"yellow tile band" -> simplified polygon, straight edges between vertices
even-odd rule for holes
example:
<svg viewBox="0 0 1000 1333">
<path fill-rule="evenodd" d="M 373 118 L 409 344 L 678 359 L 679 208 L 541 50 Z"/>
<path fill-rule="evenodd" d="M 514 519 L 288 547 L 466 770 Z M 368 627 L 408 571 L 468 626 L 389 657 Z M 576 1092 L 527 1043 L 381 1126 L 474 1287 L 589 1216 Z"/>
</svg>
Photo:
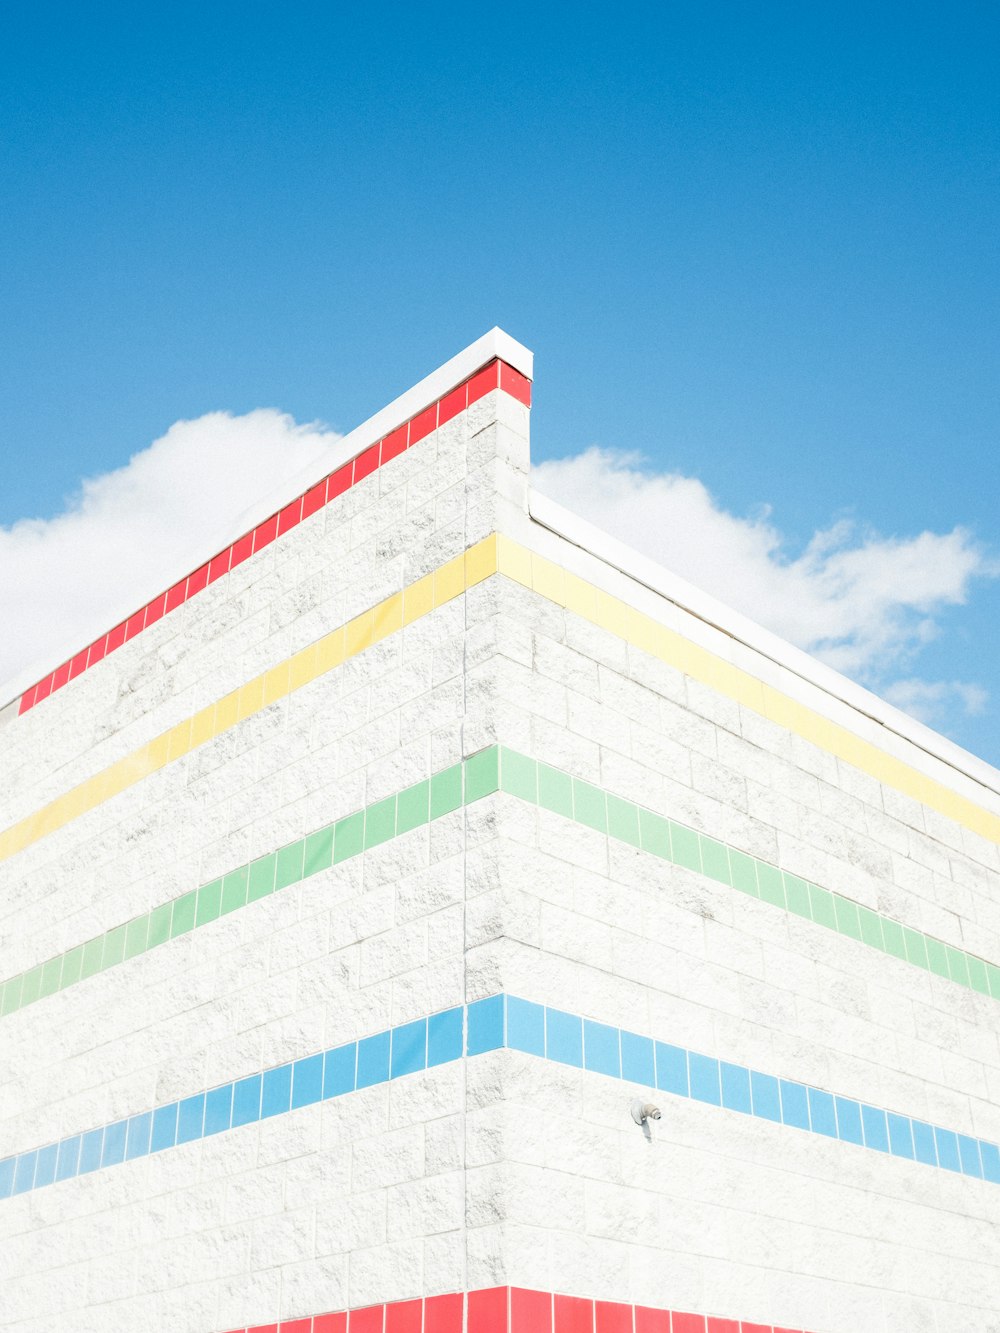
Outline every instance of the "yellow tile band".
<svg viewBox="0 0 1000 1333">
<path fill-rule="evenodd" d="M 499 572 L 573 612 L 796 734 L 885 784 L 935 810 L 994 843 L 1000 843 L 1000 817 L 987 810 L 763 682 L 550 561 L 527 550 L 502 535 L 498 539 Z"/>
<path fill-rule="evenodd" d="M 292 693 L 401 628 L 411 624 L 497 572 L 534 591 L 798 735 L 853 766 L 995 843 L 1000 843 L 1000 818 L 833 722 L 577 576 L 506 537 L 495 533 L 433 572 L 320 639 L 67 792 L 32 815 L 0 833 L 0 860 L 6 859 L 280 699 Z"/>
<path fill-rule="evenodd" d="M 417 620 L 497 572 L 497 538 L 493 534 L 407 588 L 391 596 L 259 676 L 165 732 L 101 772 L 74 787 L 33 814 L 0 833 L 0 861 L 24 849 L 271 704 L 292 693 L 382 639 Z"/>
</svg>

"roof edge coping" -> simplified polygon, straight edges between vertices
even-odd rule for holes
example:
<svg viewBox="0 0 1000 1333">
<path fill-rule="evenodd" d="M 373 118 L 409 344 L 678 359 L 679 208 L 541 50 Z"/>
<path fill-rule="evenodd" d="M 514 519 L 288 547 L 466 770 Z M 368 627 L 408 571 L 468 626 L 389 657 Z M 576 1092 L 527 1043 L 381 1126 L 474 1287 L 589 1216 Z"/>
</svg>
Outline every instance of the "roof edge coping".
<svg viewBox="0 0 1000 1333">
<path fill-rule="evenodd" d="M 684 579 L 537 491 L 529 487 L 529 515 L 532 520 L 624 574 L 685 611 L 902 739 L 995 795 L 1000 795 L 1000 771 L 896 707 Z"/>
</svg>

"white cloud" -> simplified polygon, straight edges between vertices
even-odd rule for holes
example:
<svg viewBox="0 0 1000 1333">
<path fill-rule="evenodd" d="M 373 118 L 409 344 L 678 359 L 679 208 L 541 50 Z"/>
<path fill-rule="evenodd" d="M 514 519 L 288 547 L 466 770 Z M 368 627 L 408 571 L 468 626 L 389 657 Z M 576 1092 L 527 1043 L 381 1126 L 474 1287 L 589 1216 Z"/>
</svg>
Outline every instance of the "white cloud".
<svg viewBox="0 0 1000 1333">
<path fill-rule="evenodd" d="M 932 722 L 946 709 L 957 706 L 967 715 L 979 715 L 984 711 L 989 695 L 981 686 L 961 681 L 928 681 L 917 678 L 910 678 L 893 682 L 884 691 L 885 698 L 897 707 L 924 722 Z"/>
<path fill-rule="evenodd" d="M 888 694 L 885 684 L 906 667 L 937 632 L 936 616 L 947 606 L 965 603 L 974 578 L 1000 573 L 964 528 L 900 538 L 880 536 L 848 520 L 815 532 L 803 551 L 793 556 L 767 510 L 747 519 L 724 510 L 697 478 L 649 470 L 640 455 L 592 447 L 577 455 L 540 464 L 534 470 L 533 485 L 552 498 L 798 646 Z M 897 703 L 925 716 L 957 703 L 970 712 L 984 706 L 985 694 L 977 685 L 911 680 L 897 683 Z"/>
<path fill-rule="evenodd" d="M 206 558 L 214 553 L 228 524 L 246 509 L 306 467 L 332 457 L 339 436 L 315 424 L 300 425 L 278 411 L 263 409 L 239 416 L 218 412 L 174 424 L 165 434 L 118 469 L 84 481 L 59 514 L 47 520 L 25 519 L 0 530 L 0 684 L 34 662 L 55 666 L 53 655 L 84 645 L 110 626 L 109 616 L 137 608 L 188 571 L 177 564 L 190 553 Z"/>
<path fill-rule="evenodd" d="M 846 521 L 817 532 L 802 552 L 792 556 L 767 510 L 746 519 L 723 510 L 698 479 L 650 470 L 638 455 L 591 448 L 578 455 L 538 465 L 532 478 L 539 489 L 774 631 L 837 667 L 866 681 L 909 712 L 928 719 L 957 706 L 972 714 L 984 708 L 985 691 L 962 681 L 928 682 L 903 673 L 937 628 L 936 616 L 944 607 L 965 602 L 973 579 L 999 573 L 963 528 L 899 539 L 878 536 Z M 333 466 L 338 435 L 315 424 L 302 425 L 275 410 L 263 409 L 239 416 L 218 412 L 176 424 L 121 468 L 85 481 L 60 514 L 48 520 L 25 519 L 0 530 L 0 683 L 36 661 L 45 666 L 110 627 L 112 616 L 137 608 L 185 572 L 185 555 L 205 559 L 221 545 L 221 536 L 243 511 L 308 467 Z"/>
</svg>

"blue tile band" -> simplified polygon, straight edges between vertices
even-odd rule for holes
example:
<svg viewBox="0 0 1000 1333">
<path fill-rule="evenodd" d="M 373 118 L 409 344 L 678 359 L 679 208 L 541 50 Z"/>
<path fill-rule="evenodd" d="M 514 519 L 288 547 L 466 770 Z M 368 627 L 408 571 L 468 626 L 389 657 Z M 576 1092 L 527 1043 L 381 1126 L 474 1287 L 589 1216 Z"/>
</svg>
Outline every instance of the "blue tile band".
<svg viewBox="0 0 1000 1333">
<path fill-rule="evenodd" d="M 253 1075 L 0 1161 L 0 1200 L 136 1159 L 469 1056 L 504 1048 L 601 1074 L 719 1108 L 1000 1185 L 999 1145 L 787 1079 L 781 1078 L 521 998 L 502 994 L 440 1012 Z"/>
<path fill-rule="evenodd" d="M 505 1047 L 582 1069 L 591 1070 L 691 1100 L 840 1141 L 861 1148 L 911 1160 L 1000 1185 L 1000 1148 L 997 1144 L 923 1122 L 795 1081 L 781 1078 L 509 995 L 506 999 Z"/>
<path fill-rule="evenodd" d="M 465 1051 L 474 1054 L 503 1045 L 504 999 L 500 996 L 438 1013 L 287 1064 L 281 1065 L 130 1117 L 0 1161 L 0 1199 L 116 1165 L 289 1112 L 295 1109 L 460 1059 Z"/>
</svg>

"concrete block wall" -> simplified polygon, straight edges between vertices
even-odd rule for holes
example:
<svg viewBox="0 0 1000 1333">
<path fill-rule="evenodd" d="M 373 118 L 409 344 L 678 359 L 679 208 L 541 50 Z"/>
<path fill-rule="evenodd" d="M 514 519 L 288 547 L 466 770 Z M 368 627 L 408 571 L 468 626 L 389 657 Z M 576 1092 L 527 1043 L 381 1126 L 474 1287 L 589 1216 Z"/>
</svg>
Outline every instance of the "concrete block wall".
<svg viewBox="0 0 1000 1333">
<path fill-rule="evenodd" d="M 415 441 L 110 655 L 0 727 L 0 1027 L 7 1071 L 0 1092 L 0 1327 L 19 1331 L 280 1329 L 292 1333 L 721 1333 L 737 1330 L 997 1330 L 1000 1101 L 1000 779 L 892 714 L 877 725 L 862 693 L 706 612 L 570 520 L 558 520 L 528 493 L 528 353 L 486 339 L 434 383 L 435 429 L 410 398 Z M 515 363 L 458 409 L 452 391 L 499 354 Z M 639 1127 L 628 1113 L 632 1098 L 659 1103 L 663 1119 Z"/>
<path fill-rule="evenodd" d="M 462 1158 L 464 1079 L 459 1061 L 134 1159 L 0 1200 L 0 1327 L 22 1330 L 211 1329 L 462 1288 L 464 1279 Z M 2 1019 L 5 1074 L 0 1091 L 0 1158 L 50 1143 L 464 1004 L 464 865 L 479 824 L 460 807 L 6 1014 Z M 464 674 L 467 597 L 458 595 L 4 860 L 0 904 L 4 982 L 133 920 L 461 762 L 469 730 Z M 526 475 L 527 407 L 496 388 L 190 601 L 0 732 L 2 828 L 22 819 L 377 602 L 410 587 L 496 530 L 506 470 Z"/>
<path fill-rule="evenodd" d="M 823 888 L 888 922 L 908 927 L 972 957 L 982 988 L 886 951 L 767 898 L 723 883 L 714 870 L 669 862 L 540 798 L 498 796 L 499 880 L 489 904 L 469 903 L 484 938 L 470 938 L 470 973 L 487 957 L 506 993 L 740 1067 L 827 1091 L 844 1100 L 844 1138 L 828 1137 L 747 1112 L 737 1091 L 729 1108 L 665 1090 L 657 1068 L 646 1084 L 586 1067 L 586 1031 L 578 1051 L 546 1058 L 508 1051 L 494 1077 L 502 1144 L 481 1188 L 503 1219 L 503 1271 L 488 1257 L 470 1264 L 472 1286 L 498 1278 L 526 1288 L 553 1285 L 586 1297 L 744 1318 L 761 1325 L 830 1330 L 995 1329 L 999 1327 L 1000 1046 L 998 1039 L 1000 896 L 996 844 L 719 691 L 521 582 L 501 579 L 477 595 L 493 598 L 495 656 L 471 669 L 491 678 L 501 743 L 606 794 L 608 826 L 615 801 L 654 811 L 726 848 Z M 522 524 L 516 535 L 542 559 L 655 616 L 647 591 L 552 533 Z M 851 1140 L 849 1101 L 916 1120 L 908 1158 Z M 646 1135 L 628 1119 L 628 1103 L 656 1086 L 664 1118 Z M 974 1163 L 952 1158 L 950 1138 L 926 1147 L 928 1124 L 986 1142 Z M 965 794 L 971 785 L 911 745 L 909 761 Z M 996 811 L 996 791 L 975 791 L 987 810 Z M 713 634 L 692 623 L 687 634 L 711 645 Z M 813 707 L 835 709 L 814 689 Z"/>
</svg>

